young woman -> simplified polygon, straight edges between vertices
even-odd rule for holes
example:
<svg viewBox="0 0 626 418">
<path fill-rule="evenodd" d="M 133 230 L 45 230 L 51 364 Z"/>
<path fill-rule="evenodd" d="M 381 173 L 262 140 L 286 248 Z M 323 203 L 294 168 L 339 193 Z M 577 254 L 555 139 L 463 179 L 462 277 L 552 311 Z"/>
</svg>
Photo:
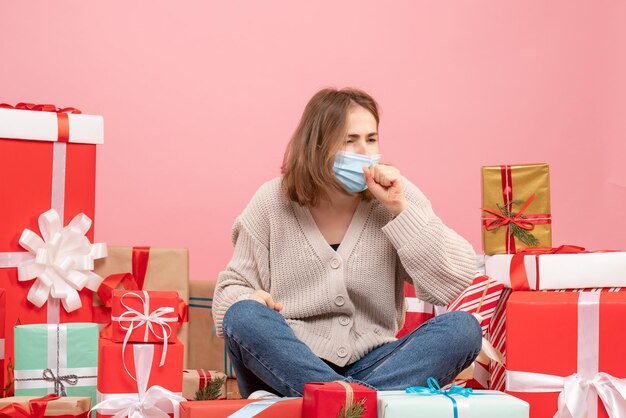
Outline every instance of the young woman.
<svg viewBox="0 0 626 418">
<path fill-rule="evenodd" d="M 367 93 L 354 89 L 323 89 L 310 100 L 285 153 L 281 176 L 262 185 L 233 226 L 234 254 L 225 271 L 220 273 L 213 303 L 213 313 L 218 335 L 223 336 L 237 376 L 240 393 L 245 397 L 259 390 L 287 396 L 302 396 L 304 383 L 315 381 L 355 381 L 380 390 L 394 390 L 422 384 L 432 375 L 444 386 L 473 361 L 481 348 L 481 328 L 473 316 L 463 312 L 448 313 L 434 318 L 401 339 L 394 338 L 404 321 L 405 310 L 403 285 L 406 280 L 414 286 L 418 297 L 434 304 L 447 304 L 470 284 L 475 272 L 475 253 L 468 242 L 443 224 L 433 211 L 429 200 L 392 165 L 381 164 L 378 136 L 379 115 L 376 102 Z"/>
</svg>

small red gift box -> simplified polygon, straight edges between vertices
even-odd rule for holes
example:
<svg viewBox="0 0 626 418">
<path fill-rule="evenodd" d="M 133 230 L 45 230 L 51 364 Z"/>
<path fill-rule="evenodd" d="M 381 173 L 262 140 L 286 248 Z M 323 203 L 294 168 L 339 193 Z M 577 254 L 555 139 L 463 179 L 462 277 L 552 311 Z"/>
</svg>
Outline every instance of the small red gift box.
<svg viewBox="0 0 626 418">
<path fill-rule="evenodd" d="M 258 400 L 224 400 L 202 401 L 185 402 L 181 403 L 181 418 L 203 418 L 207 417 L 216 418 L 227 418 L 239 411 L 244 416 L 253 416 L 256 418 L 300 418 L 302 409 L 302 398 L 274 398 L 276 399 Z M 250 415 L 244 415 L 248 409 L 250 410 Z M 258 413 L 252 415 L 253 410 Z"/>
<path fill-rule="evenodd" d="M 353 407 L 358 404 L 362 407 L 363 411 L 362 418 L 376 418 L 377 414 L 377 395 L 375 390 L 366 387 L 358 384 L 342 382 L 328 382 L 324 383 L 316 382 L 304 384 L 304 394 L 302 406 L 302 418 L 330 418 L 339 417 L 342 409 Z"/>
<path fill-rule="evenodd" d="M 182 394 L 182 374 L 184 347 L 179 341 L 168 344 L 139 344 L 135 343 L 125 344 L 117 343 L 105 338 L 100 338 L 99 347 L 98 372 L 98 404 L 94 408 L 97 412 L 97 417 L 106 417 L 115 415 L 125 408 L 131 407 L 135 404 L 156 402 L 155 408 L 171 415 L 183 399 Z M 162 354 L 167 349 L 166 362 Z"/>
<path fill-rule="evenodd" d="M 175 291 L 116 290 L 113 293 L 111 309 L 111 338 L 113 342 L 132 342 L 161 343 L 166 341 L 170 343 L 177 341 L 176 336 L 186 310 L 186 305 Z"/>
</svg>

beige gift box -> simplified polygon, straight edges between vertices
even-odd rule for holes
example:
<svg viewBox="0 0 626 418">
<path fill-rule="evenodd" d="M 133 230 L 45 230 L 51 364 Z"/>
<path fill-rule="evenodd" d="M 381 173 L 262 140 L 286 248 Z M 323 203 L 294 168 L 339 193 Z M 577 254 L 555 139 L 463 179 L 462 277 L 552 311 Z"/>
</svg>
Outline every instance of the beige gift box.
<svg viewBox="0 0 626 418">
<path fill-rule="evenodd" d="M 205 370 L 203 369 L 188 369 L 183 371 L 183 387 L 182 396 L 188 400 L 195 400 L 196 392 L 200 389 L 204 388 L 208 383 L 217 379 L 224 379 L 218 399 L 226 399 L 227 383 L 226 375 L 222 372 Z"/>
</svg>

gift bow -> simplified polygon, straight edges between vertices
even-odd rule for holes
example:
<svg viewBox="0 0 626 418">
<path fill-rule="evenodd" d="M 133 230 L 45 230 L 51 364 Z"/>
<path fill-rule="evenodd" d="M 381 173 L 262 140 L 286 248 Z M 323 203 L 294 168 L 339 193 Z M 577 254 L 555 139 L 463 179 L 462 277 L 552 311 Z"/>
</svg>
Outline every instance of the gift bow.
<svg viewBox="0 0 626 418">
<path fill-rule="evenodd" d="M 495 216 L 495 218 L 491 217 L 485 217 L 485 229 L 489 231 L 512 224 L 514 224 L 523 229 L 528 230 L 532 230 L 536 221 L 527 218 L 524 212 L 527 208 L 535 199 L 535 194 L 533 193 L 514 216 L 506 216 L 498 212 L 488 208 L 481 208 L 482 210 Z"/>
<path fill-rule="evenodd" d="M 169 418 L 168 412 L 173 412 L 175 418 L 180 417 L 180 403 L 187 399 L 158 385 L 154 385 L 146 390 L 150 374 L 154 352 L 154 345 L 148 344 L 134 344 L 133 349 L 138 393 L 129 394 L 102 394 L 103 400 L 93 407 L 91 411 L 99 411 L 104 414 L 113 414 L 113 418 Z"/>
<path fill-rule="evenodd" d="M 158 339 L 163 340 L 163 348 L 159 367 L 164 366 L 167 354 L 168 340 L 172 334 L 172 330 L 168 322 L 178 322 L 180 317 L 162 317 L 177 311 L 172 307 L 159 307 L 150 313 L 150 305 L 149 292 L 142 290 L 143 298 L 140 294 L 129 292 L 122 295 L 120 301 L 122 305 L 126 310 L 120 316 L 112 317 L 112 321 L 119 322 L 120 328 L 127 331 L 123 340 L 122 353 L 125 353 L 126 346 L 134 330 L 145 325 L 144 342 L 148 342 L 149 333 L 151 333 Z M 134 297 L 140 300 L 143 308 L 143 312 L 137 310 L 128 305 L 124 300 L 125 297 Z M 161 334 L 155 331 L 155 326 L 161 327 Z M 131 322 L 128 326 L 122 324 L 124 322 Z M 124 361 L 125 370 L 130 374 Z"/>
<path fill-rule="evenodd" d="M 441 395 L 446 397 L 452 402 L 454 418 L 459 418 L 459 406 L 456 399 L 451 395 L 459 395 L 466 398 L 473 394 L 473 390 L 470 388 L 464 388 L 459 386 L 453 385 L 448 389 L 445 390 L 441 388 L 437 380 L 432 376 L 427 379 L 428 387 L 420 386 L 408 387 L 405 392 L 409 394 L 415 394 L 425 396 L 430 396 Z M 468 408 L 468 405 L 464 404 L 460 406 L 464 410 Z"/>
<path fill-rule="evenodd" d="M 58 395 L 50 394 L 39 398 L 29 400 L 29 409 L 18 403 L 12 403 L 0 408 L 0 417 L 13 418 L 44 418 L 47 402 L 59 399 Z"/>
<path fill-rule="evenodd" d="M 24 230 L 19 241 L 20 245 L 31 254 L 30 258 L 18 264 L 18 281 L 24 281 L 35 280 L 28 293 L 27 299 L 38 307 L 43 306 L 50 297 L 60 299 L 66 311 L 71 312 L 81 307 L 81 302 L 78 292 L 85 287 L 93 291 L 97 290 L 103 279 L 92 271 L 94 267 L 94 260 L 107 257 L 106 244 L 102 243 L 92 244 L 85 235 L 90 228 L 92 223 L 91 219 L 83 213 L 77 214 L 67 226 L 63 227 L 59 214 L 53 208 L 39 216 L 38 220 L 41 237 L 29 229 Z"/>
</svg>

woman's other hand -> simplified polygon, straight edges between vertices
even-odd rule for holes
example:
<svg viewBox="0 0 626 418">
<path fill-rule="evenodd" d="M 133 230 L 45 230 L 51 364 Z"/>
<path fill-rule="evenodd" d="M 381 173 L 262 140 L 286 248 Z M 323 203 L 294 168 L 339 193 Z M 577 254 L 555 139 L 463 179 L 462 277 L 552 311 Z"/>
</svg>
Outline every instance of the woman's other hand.
<svg viewBox="0 0 626 418">
<path fill-rule="evenodd" d="M 272 297 L 268 292 L 262 290 L 258 290 L 248 295 L 248 300 L 254 300 L 278 312 L 282 309 L 283 305 L 279 302 L 275 302 Z"/>
</svg>

